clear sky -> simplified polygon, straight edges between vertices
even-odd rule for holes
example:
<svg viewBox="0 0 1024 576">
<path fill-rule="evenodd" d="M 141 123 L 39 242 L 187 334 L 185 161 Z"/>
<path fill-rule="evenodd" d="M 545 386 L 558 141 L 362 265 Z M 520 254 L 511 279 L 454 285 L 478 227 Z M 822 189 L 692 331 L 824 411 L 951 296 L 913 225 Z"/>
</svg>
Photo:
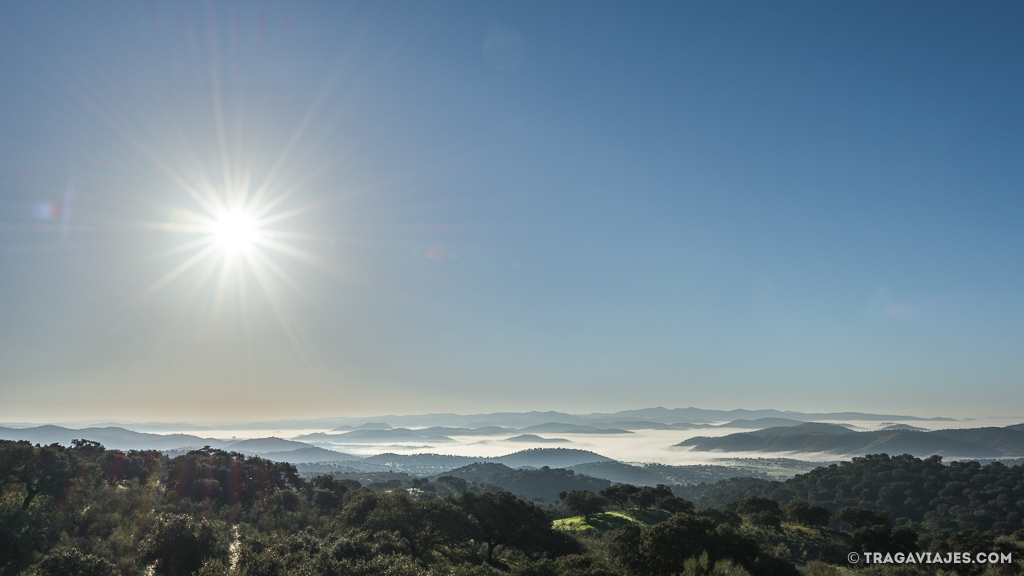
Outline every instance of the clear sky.
<svg viewBox="0 0 1024 576">
<path fill-rule="evenodd" d="M 0 420 L 102 418 L 225 420 L 401 413 L 528 410 L 607 411 L 651 406 L 889 412 L 954 416 L 1016 416 L 1024 409 L 1024 3 L 886 2 L 285 2 L 281 3 L 5 2 L 0 15 Z"/>
</svg>

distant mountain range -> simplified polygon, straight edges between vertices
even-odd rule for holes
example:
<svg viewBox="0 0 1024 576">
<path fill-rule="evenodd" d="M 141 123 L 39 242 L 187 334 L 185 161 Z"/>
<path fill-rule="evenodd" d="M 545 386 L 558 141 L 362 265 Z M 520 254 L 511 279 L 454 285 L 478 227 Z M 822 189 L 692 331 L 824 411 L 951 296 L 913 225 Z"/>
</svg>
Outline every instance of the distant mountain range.
<svg viewBox="0 0 1024 576">
<path fill-rule="evenodd" d="M 735 420 L 718 426 L 724 428 L 733 428 L 760 429 L 772 427 L 781 427 L 799 425 L 802 421 L 789 418 L 766 417 L 752 420 L 744 419 Z"/>
<path fill-rule="evenodd" d="M 892 420 L 906 417 L 852 413 L 826 414 L 831 419 L 846 417 L 879 422 L 883 428 L 859 433 L 842 424 L 801 421 L 811 415 L 792 412 L 735 410 L 729 411 L 654 408 L 603 415 L 572 416 L 559 413 L 506 413 L 485 415 L 493 421 L 468 423 L 464 426 L 396 427 L 376 419 L 355 426 L 339 425 L 338 432 L 305 434 L 290 440 L 275 438 L 222 440 L 189 434 L 157 434 L 110 426 L 75 429 L 52 425 L 18 428 L 0 427 L 0 439 L 23 439 L 40 444 L 60 443 L 68 446 L 76 437 L 96 441 L 111 449 L 187 450 L 207 446 L 292 462 L 362 461 L 366 459 L 339 452 L 347 446 L 378 446 L 385 450 L 430 449 L 435 446 L 454 443 L 459 436 L 506 436 L 505 442 L 568 443 L 569 438 L 545 438 L 538 434 L 625 435 L 641 429 L 667 430 L 705 428 L 739 428 L 752 430 L 719 437 L 694 437 L 677 445 L 697 451 L 772 453 L 824 453 L 846 456 L 872 453 L 911 454 L 921 457 L 936 454 L 951 458 L 1014 458 L 1024 456 L 1024 425 L 995 428 L 956 429 L 929 431 Z M 603 461 L 604 457 L 568 462 L 553 457 L 558 451 L 548 450 L 543 458 L 532 457 L 509 466 L 568 466 Z M 508 425 L 514 421 L 524 422 L 540 416 L 584 420 L 590 423 L 551 421 L 517 427 Z M 724 422 L 723 416 L 758 416 L 732 419 L 723 424 L 667 422 L 675 418 L 715 418 L 714 422 Z M 427 415 L 399 419 L 429 419 L 445 416 L 466 420 L 479 419 L 484 416 Z"/>
<path fill-rule="evenodd" d="M 632 432 L 624 429 L 612 428 L 602 428 L 586 425 L 559 423 L 550 422 L 548 423 L 524 427 L 520 429 L 521 432 L 532 433 L 538 432 L 543 433 L 565 433 L 588 434 L 628 434 Z"/>
<path fill-rule="evenodd" d="M 618 428 L 626 430 L 647 429 L 685 429 L 688 425 L 768 418 L 778 418 L 801 422 L 828 420 L 835 421 L 950 421 L 954 419 L 939 417 L 927 418 L 905 415 L 891 415 L 850 412 L 826 413 L 807 413 L 769 409 L 757 410 L 712 410 L 689 407 L 672 409 L 658 407 L 608 413 L 572 414 L 561 412 L 507 412 L 467 415 L 445 413 L 417 415 L 398 415 L 366 417 L 332 417 L 309 419 L 286 419 L 270 421 L 197 425 L 185 423 L 161 423 L 157 422 L 135 423 L 118 422 L 104 423 L 102 427 L 121 426 L 154 432 L 188 430 L 197 432 L 218 429 L 247 430 L 297 430 L 322 429 L 340 432 L 355 429 L 387 429 L 393 427 L 417 428 L 446 427 L 477 429 L 484 427 L 502 427 L 516 429 L 550 423 L 573 424 L 603 428 Z M 87 426 L 98 427 L 95 423 L 86 423 Z M 446 432 L 439 432 L 440 435 L 453 435 Z M 18 427 L 30 426 L 22 423 Z"/>
<path fill-rule="evenodd" d="M 70 446 L 72 439 L 85 439 L 99 442 L 109 449 L 126 450 L 166 450 L 184 448 L 201 448 L 207 445 L 216 448 L 225 448 L 238 440 L 225 441 L 184 434 L 169 434 L 165 435 L 133 431 L 119 427 L 98 427 L 79 429 L 73 429 L 52 425 L 45 425 L 27 428 L 10 428 L 0 427 L 0 439 L 11 440 L 27 440 L 35 444 L 47 445 L 54 443 Z"/>
<path fill-rule="evenodd" d="M 98 442 L 108 449 L 121 450 L 153 450 L 181 452 L 206 446 L 245 454 L 262 456 L 275 461 L 304 462 L 316 462 L 350 460 L 358 460 L 359 457 L 313 446 L 307 443 L 276 438 L 267 438 L 243 440 L 221 440 L 181 434 L 164 435 L 133 431 L 118 427 L 72 429 L 50 425 L 29 428 L 15 429 L 0 427 L 0 440 L 27 440 L 35 444 L 46 445 L 56 443 L 68 446 L 75 439 L 85 439 Z"/>
<path fill-rule="evenodd" d="M 1024 456 L 1024 424 L 999 428 L 995 427 L 962 429 L 950 429 L 927 432 L 909 427 L 891 426 L 875 431 L 856 432 L 840 425 L 821 423 L 803 423 L 795 426 L 775 427 L 717 437 L 694 437 L 677 444 L 697 451 L 825 453 L 850 456 L 874 453 L 907 454 L 921 457 L 933 455 L 955 458 L 1010 458 Z"/>
<path fill-rule="evenodd" d="M 358 426 L 343 425 L 333 429 L 333 431 L 365 430 L 388 430 L 392 428 L 388 423 L 368 422 Z"/>
<path fill-rule="evenodd" d="M 930 432 L 902 423 L 879 418 L 880 429 L 860 432 L 839 424 L 803 421 L 775 416 L 730 419 L 726 424 L 690 423 L 667 424 L 637 419 L 636 413 L 629 417 L 588 424 L 545 422 L 518 428 L 482 423 L 475 429 L 469 423 L 464 427 L 392 428 L 390 424 L 374 421 L 338 432 L 308 434 L 289 440 L 276 437 L 222 440 L 187 434 L 156 434 L 109 426 L 74 429 L 51 425 L 18 428 L 0 428 L 0 439 L 25 440 L 39 444 L 70 444 L 72 439 L 94 440 L 113 450 L 154 449 L 174 454 L 206 446 L 295 463 L 300 469 L 313 472 L 331 470 L 358 473 L 402 472 L 421 477 L 458 473 L 467 477 L 480 472 L 489 481 L 527 491 L 531 476 L 512 474 L 510 470 L 534 470 L 544 478 L 545 468 L 570 470 L 582 476 L 638 485 L 668 484 L 676 485 L 712 482 L 731 477 L 785 478 L 812 469 L 819 464 L 779 458 L 732 461 L 727 465 L 675 466 L 618 462 L 592 451 L 559 447 L 534 448 L 494 457 L 383 453 L 368 458 L 328 449 L 349 444 L 382 447 L 403 444 L 403 451 L 408 451 L 408 442 L 429 444 L 453 442 L 452 436 L 506 436 L 501 442 L 567 443 L 567 439 L 545 438 L 532 433 L 594 434 L 589 440 L 596 443 L 602 435 L 629 434 L 631 429 L 675 430 L 690 428 L 736 428 L 752 430 L 719 437 L 696 437 L 678 444 L 696 451 L 778 453 L 829 453 L 838 458 L 870 453 L 911 454 L 921 457 L 938 454 L 950 459 L 1007 458 L 1024 457 L 1024 424 L 1002 427 L 939 430 Z"/>
<path fill-rule="evenodd" d="M 424 434 L 419 431 L 403 428 L 394 428 L 390 429 L 371 429 L 355 430 L 333 435 L 331 441 L 342 444 L 368 444 L 402 442 L 415 442 L 448 443 L 454 442 L 454 440 L 446 436 Z"/>
<path fill-rule="evenodd" d="M 452 436 L 481 436 L 502 435 L 512 433 L 516 431 L 515 429 L 498 426 L 484 426 L 476 428 L 434 426 L 425 428 L 417 429 L 416 432 L 425 435 Z"/>
</svg>

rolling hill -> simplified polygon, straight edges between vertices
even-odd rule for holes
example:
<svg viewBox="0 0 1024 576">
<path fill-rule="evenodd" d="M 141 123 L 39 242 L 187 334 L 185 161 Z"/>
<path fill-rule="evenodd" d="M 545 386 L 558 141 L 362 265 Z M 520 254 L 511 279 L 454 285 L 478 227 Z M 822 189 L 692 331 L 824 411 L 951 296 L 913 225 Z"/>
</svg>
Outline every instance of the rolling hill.
<svg viewBox="0 0 1024 576">
<path fill-rule="evenodd" d="M 715 438 L 695 437 L 678 444 L 698 451 L 743 452 L 820 452 L 841 455 L 855 455 L 876 453 L 909 454 L 916 456 L 940 455 L 955 458 L 992 458 L 1024 456 L 1024 433 L 1018 426 L 965 429 L 951 429 L 928 432 L 902 428 L 857 432 L 833 424 L 805 423 L 795 426 L 769 428 L 751 432 L 737 433 Z"/>
<path fill-rule="evenodd" d="M 523 434 L 521 435 L 505 439 L 504 442 L 515 442 L 538 443 L 572 443 L 568 440 L 563 438 L 545 438 L 532 434 Z"/>
<path fill-rule="evenodd" d="M 496 462 L 480 462 L 445 472 L 444 475 L 457 477 L 469 481 L 473 481 L 498 487 L 526 499 L 538 498 L 551 502 L 559 501 L 558 495 L 561 491 L 576 490 L 589 490 L 595 493 L 611 485 L 610 481 L 575 473 L 571 470 L 561 468 L 517 469 Z"/>
<path fill-rule="evenodd" d="M 799 425 L 802 421 L 788 418 L 766 417 L 752 420 L 744 419 L 738 419 L 716 427 L 725 428 L 763 429 L 773 427 L 783 427 Z"/>
<path fill-rule="evenodd" d="M 590 531 L 605 532 L 622 528 L 628 525 L 649 526 L 659 523 L 669 518 L 671 514 L 665 511 L 652 508 L 642 512 L 638 507 L 624 510 L 614 510 L 590 515 L 589 523 L 581 516 L 556 519 L 553 523 L 554 529 L 572 532 Z"/>
<path fill-rule="evenodd" d="M 314 463 L 362 460 L 360 457 L 342 453 L 314 446 L 309 446 L 286 451 L 269 452 L 259 455 L 265 458 L 273 461 L 282 462 L 287 462 L 295 464 L 300 463 Z"/>
<path fill-rule="evenodd" d="M 305 443 L 291 440 L 287 440 L 275 437 L 252 439 L 235 442 L 224 447 L 225 450 L 240 452 L 246 454 L 260 455 L 272 452 L 281 452 L 299 449 L 309 448 L 311 446 Z"/>
<path fill-rule="evenodd" d="M 498 463 L 514 468 L 527 467 L 539 468 L 545 466 L 552 468 L 566 468 L 583 463 L 611 461 L 610 459 L 590 451 L 564 448 L 535 448 L 521 451 L 495 458 L 481 459 Z"/>
</svg>

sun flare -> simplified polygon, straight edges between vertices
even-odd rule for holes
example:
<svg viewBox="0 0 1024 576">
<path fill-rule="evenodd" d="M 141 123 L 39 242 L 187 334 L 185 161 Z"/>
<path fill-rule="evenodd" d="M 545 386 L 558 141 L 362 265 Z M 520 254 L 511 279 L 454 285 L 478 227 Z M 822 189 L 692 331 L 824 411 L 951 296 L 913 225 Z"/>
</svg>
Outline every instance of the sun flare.
<svg viewBox="0 0 1024 576">
<path fill-rule="evenodd" d="M 224 214 L 214 222 L 211 230 L 215 243 L 229 254 L 248 250 L 257 239 L 258 235 L 258 229 L 256 221 L 249 215 L 243 212 L 229 212 Z"/>
<path fill-rule="evenodd" d="M 227 185 L 212 185 L 204 177 L 194 184 L 171 170 L 182 189 L 199 207 L 173 206 L 166 221 L 144 224 L 182 234 L 182 241 L 159 254 L 180 259 L 176 265 L 147 287 L 137 298 L 145 299 L 174 283 L 184 281 L 182 308 L 195 303 L 203 287 L 213 284 L 211 321 L 222 321 L 229 310 L 241 311 L 241 318 L 249 318 L 257 305 L 265 304 L 276 318 L 299 359 L 312 370 L 313 363 L 306 352 L 292 309 L 289 293 L 308 301 L 308 294 L 283 264 L 289 260 L 310 264 L 326 272 L 339 273 L 335 261 L 316 253 L 315 246 L 324 242 L 324 236 L 281 226 L 283 222 L 323 208 L 328 202 L 282 207 L 284 200 L 297 193 L 306 183 L 301 179 L 273 195 L 267 193 L 272 187 L 269 176 L 255 190 Z M 239 328 L 243 332 L 251 329 L 244 321 Z"/>
</svg>

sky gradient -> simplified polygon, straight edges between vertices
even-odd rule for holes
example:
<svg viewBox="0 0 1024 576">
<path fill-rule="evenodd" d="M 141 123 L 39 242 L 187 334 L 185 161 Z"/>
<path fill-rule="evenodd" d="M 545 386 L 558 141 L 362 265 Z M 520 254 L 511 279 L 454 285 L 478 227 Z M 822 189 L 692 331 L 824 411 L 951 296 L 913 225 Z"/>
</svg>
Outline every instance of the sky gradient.
<svg viewBox="0 0 1024 576">
<path fill-rule="evenodd" d="M 1024 409 L 1024 4 L 1007 2 L 659 3 L 589 2 L 88 3 L 4 3 L 0 19 L 0 421 L 104 418 L 226 420 L 409 413 L 556 410 L 578 413 L 654 406 L 874 412 L 954 416 L 1019 416 Z M 255 215 L 257 243 L 234 254 L 211 242 L 212 224 L 224 210 Z"/>
</svg>

